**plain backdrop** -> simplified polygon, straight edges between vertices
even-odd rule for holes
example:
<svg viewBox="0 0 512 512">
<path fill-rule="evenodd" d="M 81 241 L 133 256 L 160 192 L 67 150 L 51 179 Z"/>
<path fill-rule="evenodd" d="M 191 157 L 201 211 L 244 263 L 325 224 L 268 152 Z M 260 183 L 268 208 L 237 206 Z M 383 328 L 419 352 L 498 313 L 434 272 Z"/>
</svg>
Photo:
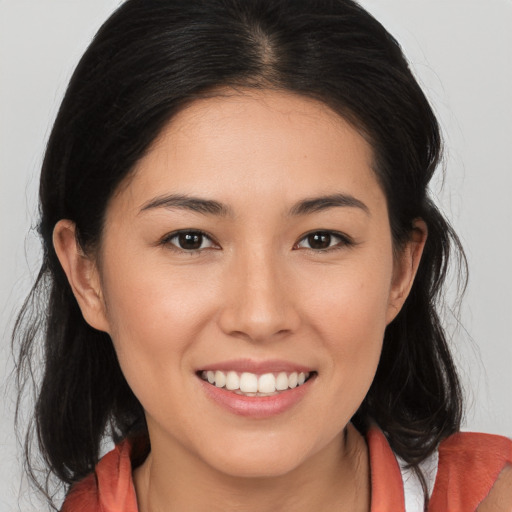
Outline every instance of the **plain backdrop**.
<svg viewBox="0 0 512 512">
<path fill-rule="evenodd" d="M 446 149 L 444 184 L 441 175 L 432 186 L 432 191 L 458 232 L 466 248 L 470 269 L 470 282 L 460 313 L 460 325 L 447 308 L 445 320 L 452 337 L 452 346 L 463 381 L 468 402 L 464 428 L 512 436 L 512 342 L 510 331 L 512 306 L 512 0 L 361 0 L 362 5 L 372 12 L 400 42 L 419 81 L 438 115 L 444 134 Z M 0 0 L 0 394 L 2 402 L 0 413 L 0 512 L 18 510 L 18 493 L 22 493 L 21 510 L 29 510 L 21 477 L 20 453 L 16 446 L 13 424 L 12 358 L 10 352 L 10 335 L 15 315 L 34 278 L 39 262 L 39 244 L 33 229 L 37 222 L 37 197 L 38 175 L 45 143 L 72 70 L 99 26 L 121 2 L 117 0 Z"/>
</svg>

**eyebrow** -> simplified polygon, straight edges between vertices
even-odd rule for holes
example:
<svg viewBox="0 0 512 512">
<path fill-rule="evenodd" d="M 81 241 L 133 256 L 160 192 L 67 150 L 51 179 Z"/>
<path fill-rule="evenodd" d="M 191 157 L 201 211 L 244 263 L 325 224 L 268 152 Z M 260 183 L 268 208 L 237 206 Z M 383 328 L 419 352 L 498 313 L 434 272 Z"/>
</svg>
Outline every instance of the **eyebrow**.
<svg viewBox="0 0 512 512">
<path fill-rule="evenodd" d="M 233 214 L 232 210 L 227 206 L 215 200 L 206 199 L 179 194 L 174 194 L 170 195 L 162 196 L 153 199 L 144 204 L 140 211 L 141 212 L 157 208 L 164 208 L 171 209 L 175 208 L 188 210 L 203 214 L 206 214 L 225 217 L 229 215 L 232 216 Z"/>
<path fill-rule="evenodd" d="M 214 200 L 180 194 L 173 194 L 154 198 L 143 205 L 140 211 L 142 212 L 158 208 L 174 209 L 175 208 L 187 210 L 202 214 L 220 216 L 218 217 L 234 216 L 233 211 L 229 206 Z M 287 215 L 290 216 L 300 216 L 318 212 L 337 207 L 341 207 L 358 208 L 370 216 L 370 211 L 366 204 L 349 194 L 341 193 L 303 199 L 292 206 Z"/>
<path fill-rule="evenodd" d="M 362 210 L 368 215 L 370 215 L 370 211 L 367 205 L 360 200 L 351 195 L 343 193 L 338 193 L 329 195 L 304 199 L 295 204 L 289 211 L 289 216 L 299 216 L 318 212 L 337 207 L 342 207 L 357 208 Z"/>
</svg>

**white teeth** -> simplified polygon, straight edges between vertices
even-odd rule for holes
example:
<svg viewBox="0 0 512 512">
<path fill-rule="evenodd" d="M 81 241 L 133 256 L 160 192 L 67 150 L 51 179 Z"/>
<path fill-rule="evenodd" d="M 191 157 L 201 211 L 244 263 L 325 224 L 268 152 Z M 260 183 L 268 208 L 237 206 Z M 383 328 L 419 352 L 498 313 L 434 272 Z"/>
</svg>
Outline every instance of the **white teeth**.
<svg viewBox="0 0 512 512">
<path fill-rule="evenodd" d="M 248 393 L 254 393 L 258 391 L 258 379 L 257 375 L 247 372 L 243 372 L 240 378 L 240 384 L 239 388 L 241 392 Z"/>
<path fill-rule="evenodd" d="M 280 391 L 288 389 L 288 377 L 286 373 L 282 372 L 278 374 L 276 381 L 276 390 Z"/>
<path fill-rule="evenodd" d="M 294 388 L 303 385 L 308 378 L 310 374 L 303 372 L 293 372 L 289 374 L 285 372 L 281 372 L 277 374 L 269 373 L 263 374 L 259 376 L 249 372 L 245 372 L 240 375 L 234 371 L 224 372 L 219 370 L 215 371 L 210 370 L 201 372 L 202 379 L 219 388 L 225 388 L 238 394 L 249 396 L 269 396 L 281 391 Z"/>
<path fill-rule="evenodd" d="M 220 371 L 216 371 L 215 374 L 215 386 L 221 388 L 225 386 L 226 381 L 226 377 L 224 373 Z"/>
<path fill-rule="evenodd" d="M 239 389 L 240 385 L 240 379 L 237 373 L 233 371 L 231 371 L 227 373 L 226 380 L 226 389 L 230 390 L 234 390 Z"/>
<path fill-rule="evenodd" d="M 258 380 L 258 391 L 262 393 L 272 393 L 276 391 L 276 379 L 272 373 L 268 373 L 260 376 Z"/>
</svg>

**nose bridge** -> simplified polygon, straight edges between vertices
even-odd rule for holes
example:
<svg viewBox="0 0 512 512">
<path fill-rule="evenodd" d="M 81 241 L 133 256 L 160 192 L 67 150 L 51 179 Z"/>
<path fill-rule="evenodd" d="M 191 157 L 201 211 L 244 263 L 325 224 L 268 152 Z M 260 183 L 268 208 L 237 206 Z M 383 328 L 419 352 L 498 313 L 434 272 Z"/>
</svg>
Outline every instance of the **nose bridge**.
<svg viewBox="0 0 512 512">
<path fill-rule="evenodd" d="M 285 262 L 282 257 L 271 244 L 256 246 L 246 247 L 237 254 L 234 259 L 229 280 L 231 284 L 228 291 L 229 296 L 221 316 L 222 327 L 225 332 L 248 338 L 253 341 L 264 341 L 270 339 L 276 334 L 293 331 L 297 326 L 298 317 L 294 310 L 290 295 L 290 288 L 286 282 Z"/>
</svg>

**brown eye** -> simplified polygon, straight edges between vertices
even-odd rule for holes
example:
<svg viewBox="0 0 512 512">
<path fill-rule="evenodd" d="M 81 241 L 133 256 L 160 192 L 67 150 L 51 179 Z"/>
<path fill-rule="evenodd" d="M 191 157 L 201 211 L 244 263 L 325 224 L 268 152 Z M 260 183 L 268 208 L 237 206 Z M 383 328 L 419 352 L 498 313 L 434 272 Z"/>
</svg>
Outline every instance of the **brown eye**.
<svg viewBox="0 0 512 512">
<path fill-rule="evenodd" d="M 339 233 L 327 231 L 318 231 L 316 232 L 312 232 L 303 237 L 297 244 L 295 248 L 302 248 L 319 251 L 328 251 L 338 249 L 347 246 L 353 245 L 353 243 L 349 237 Z"/>
<path fill-rule="evenodd" d="M 189 252 L 202 251 L 203 249 L 218 248 L 209 236 L 199 231 L 183 231 L 179 232 L 176 232 L 167 236 L 162 240 L 162 244 L 178 251 Z"/>
<path fill-rule="evenodd" d="M 332 237 L 330 233 L 319 232 L 308 235 L 307 239 L 310 247 L 313 249 L 326 249 L 331 246 L 331 241 Z"/>
<path fill-rule="evenodd" d="M 181 248 L 187 250 L 195 250 L 200 249 L 203 241 L 203 236 L 199 233 L 180 233 L 178 236 L 178 243 Z"/>
</svg>

